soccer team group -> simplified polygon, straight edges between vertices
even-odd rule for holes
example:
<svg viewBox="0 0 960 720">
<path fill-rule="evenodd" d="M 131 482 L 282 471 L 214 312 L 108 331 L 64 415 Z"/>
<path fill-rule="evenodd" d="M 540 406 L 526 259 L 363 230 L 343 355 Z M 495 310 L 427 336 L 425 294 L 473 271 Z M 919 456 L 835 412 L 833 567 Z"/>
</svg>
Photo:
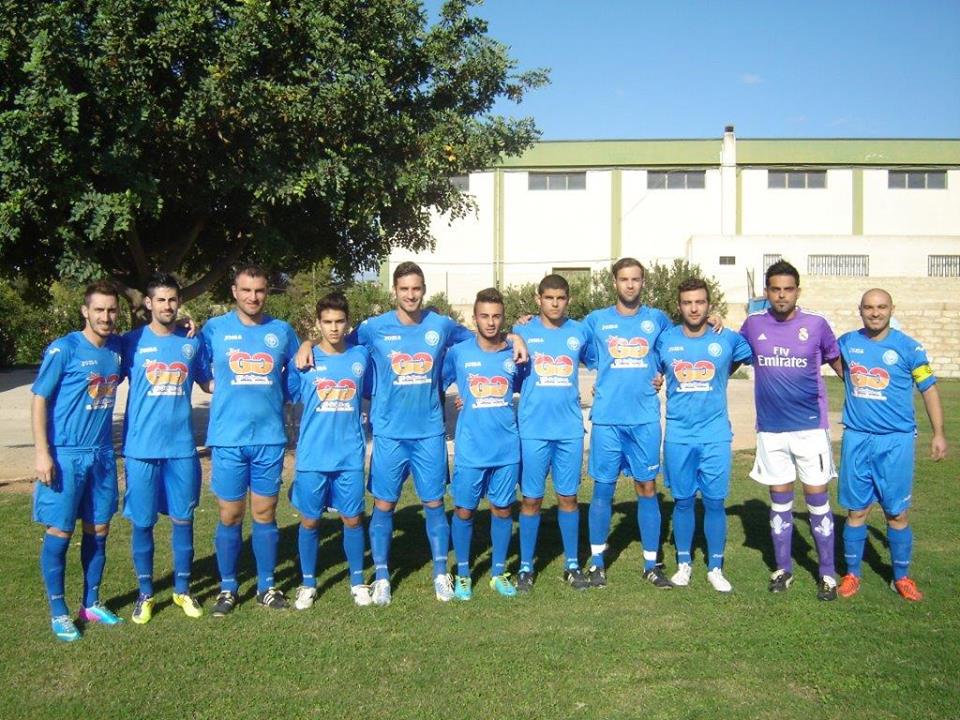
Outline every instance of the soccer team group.
<svg viewBox="0 0 960 720">
<path fill-rule="evenodd" d="M 238 604 L 238 568 L 244 516 L 250 509 L 259 605 L 272 609 L 309 609 L 315 601 L 320 519 L 327 509 L 340 513 L 352 598 L 357 605 L 387 605 L 391 600 L 389 562 L 395 508 L 408 475 L 422 504 L 438 601 L 471 599 L 471 548 L 475 512 L 485 496 L 490 507 L 491 590 L 506 597 L 534 590 L 537 540 L 547 475 L 552 478 L 564 558 L 563 580 L 577 591 L 607 586 L 605 559 L 616 481 L 623 474 L 635 483 L 644 579 L 660 590 L 689 585 L 693 574 L 694 499 L 699 492 L 704 508 L 707 581 L 719 593 L 733 590 L 723 571 L 732 453 L 726 393 L 729 376 L 742 364 L 753 365 L 758 435 L 752 479 L 769 487 L 771 536 L 776 562 L 768 590 L 783 593 L 793 582 L 791 550 L 795 480 L 802 484 L 819 560 L 818 599 L 849 597 L 859 590 L 868 511 L 878 503 L 886 516 L 895 590 L 909 601 L 923 597 L 908 573 L 913 539 L 908 522 L 916 432 L 911 391 L 920 390 L 933 431 L 931 455 L 937 461 L 947 453 L 941 404 L 923 347 L 890 325 L 893 303 L 887 291 L 871 289 L 859 301 L 863 328 L 836 339 L 824 317 L 798 308 L 799 274 L 790 263 L 776 262 L 765 274 L 768 309 L 749 316 L 737 334 L 710 313 L 709 287 L 693 277 L 678 288 L 679 325 L 640 301 L 645 269 L 636 259 L 624 258 L 612 265 L 617 302 L 578 321 L 566 317 L 571 290 L 562 275 L 547 275 L 537 287 L 538 314 L 503 332 L 504 302 L 496 288 L 479 292 L 474 305 L 475 332 L 423 306 L 425 278 L 416 263 L 402 262 L 392 275 L 397 307 L 352 329 L 346 299 L 334 292 L 316 304 L 319 341 L 301 343 L 290 325 L 266 314 L 268 276 L 256 265 L 238 269 L 233 282 L 234 309 L 207 322 L 196 336 L 179 325 L 180 286 L 169 274 L 152 278 L 144 301 L 151 322 L 120 337 L 114 334 L 119 301 L 116 289 L 105 281 L 88 286 L 81 310 L 86 326 L 51 343 L 32 389 L 37 471 L 33 518 L 46 528 L 39 560 L 56 638 L 68 642 L 82 637 L 64 599 L 66 553 L 78 518 L 82 521 L 81 559 L 84 581 L 79 624 L 123 622 L 99 600 L 107 537 L 120 498 L 110 431 L 117 385 L 129 381 L 122 447 L 126 482 L 122 514 L 131 522 L 133 564 L 140 589 L 131 620 L 146 624 L 154 610 L 154 528 L 161 513 L 170 517 L 174 578 L 173 603 L 194 619 L 204 612 L 189 586 L 194 553 L 193 513 L 200 499 L 201 473 L 191 425 L 193 384 L 212 394 L 207 444 L 211 449 L 211 488 L 220 509 L 214 540 L 221 587 L 211 614 L 225 617 Z M 298 547 L 302 581 L 291 604 L 273 581 L 280 538 L 275 516 L 287 439 L 283 411 L 287 401 L 303 404 L 290 502 L 299 514 Z M 828 483 L 834 476 L 821 365 L 829 364 L 845 383 L 839 500 L 850 511 L 842 537 L 846 573 L 837 584 Z M 589 561 L 580 566 L 578 501 L 585 437 L 578 378 L 580 364 L 595 370 L 588 469 L 594 487 L 588 510 Z M 662 462 L 665 482 L 675 501 L 672 520 L 677 566 L 671 577 L 658 562 L 662 517 L 655 482 Z M 455 383 L 459 394 L 452 481 L 447 466 L 442 393 Z M 515 580 L 506 569 L 519 487 L 519 570 Z M 367 484 L 361 400 L 369 396 L 373 442 Z M 368 533 L 374 577 L 365 585 L 364 560 Z M 365 488 L 373 495 L 373 513 L 364 532 Z M 666 387 L 666 431 L 662 438 L 659 391 Z M 454 511 L 449 521 L 444 502 L 449 482 Z M 455 552 L 455 575 L 447 568 L 450 544 Z"/>
</svg>

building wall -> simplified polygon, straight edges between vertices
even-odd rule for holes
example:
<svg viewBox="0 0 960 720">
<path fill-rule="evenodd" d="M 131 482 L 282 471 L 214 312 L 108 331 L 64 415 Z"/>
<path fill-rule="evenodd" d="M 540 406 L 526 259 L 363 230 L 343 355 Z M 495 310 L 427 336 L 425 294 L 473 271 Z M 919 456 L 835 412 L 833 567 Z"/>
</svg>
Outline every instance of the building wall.
<svg viewBox="0 0 960 720">
<path fill-rule="evenodd" d="M 768 170 L 764 168 L 742 168 L 740 172 L 741 235 L 838 235 L 851 233 L 853 226 L 853 171 L 849 169 L 831 169 L 827 171 L 826 187 L 822 189 L 768 189 Z"/>
<path fill-rule="evenodd" d="M 947 189 L 888 189 L 888 170 L 864 169 L 863 174 L 863 234 L 892 235 L 960 235 L 960 170 L 947 171 Z"/>
</svg>

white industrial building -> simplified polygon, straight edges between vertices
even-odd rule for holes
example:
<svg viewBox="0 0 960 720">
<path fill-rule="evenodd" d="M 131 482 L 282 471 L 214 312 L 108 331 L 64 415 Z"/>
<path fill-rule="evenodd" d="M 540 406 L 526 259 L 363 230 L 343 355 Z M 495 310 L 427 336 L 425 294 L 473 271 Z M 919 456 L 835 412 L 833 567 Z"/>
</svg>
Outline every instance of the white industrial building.
<svg viewBox="0 0 960 720">
<path fill-rule="evenodd" d="M 451 180 L 475 198 L 476 214 L 456 221 L 436 215 L 432 228 L 437 244 L 432 252 L 395 251 L 381 269 L 385 284 L 397 263 L 412 258 L 424 268 L 429 292 L 445 291 L 453 304 L 469 305 L 478 289 L 535 281 L 553 271 L 572 273 L 602 268 L 621 256 L 633 256 L 647 263 L 685 257 L 719 280 L 732 311 L 747 300 L 747 270 L 760 278 L 770 261 L 782 255 L 799 267 L 803 277 L 894 278 L 960 277 L 960 139 L 940 140 L 875 139 L 736 139 L 732 126 L 718 139 L 541 142 L 519 157 L 507 158 L 497 167 Z"/>
</svg>

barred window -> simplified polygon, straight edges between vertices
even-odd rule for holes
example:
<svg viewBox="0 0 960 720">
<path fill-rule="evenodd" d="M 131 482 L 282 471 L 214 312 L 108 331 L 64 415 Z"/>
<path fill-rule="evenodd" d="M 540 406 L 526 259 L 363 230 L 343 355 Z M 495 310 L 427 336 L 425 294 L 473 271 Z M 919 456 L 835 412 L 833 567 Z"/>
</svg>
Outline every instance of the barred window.
<svg viewBox="0 0 960 720">
<path fill-rule="evenodd" d="M 768 170 L 768 189 L 826 189 L 826 170 L 807 170 L 803 171 L 787 170 Z"/>
<path fill-rule="evenodd" d="M 537 172 L 530 172 L 528 175 L 528 190 L 585 190 L 585 172 L 565 172 L 559 173 Z"/>
<path fill-rule="evenodd" d="M 669 171 L 647 171 L 647 189 L 705 189 L 705 170 L 671 170 Z"/>
<path fill-rule="evenodd" d="M 888 170 L 888 189 L 946 189 L 946 171 L 902 171 Z"/>
</svg>

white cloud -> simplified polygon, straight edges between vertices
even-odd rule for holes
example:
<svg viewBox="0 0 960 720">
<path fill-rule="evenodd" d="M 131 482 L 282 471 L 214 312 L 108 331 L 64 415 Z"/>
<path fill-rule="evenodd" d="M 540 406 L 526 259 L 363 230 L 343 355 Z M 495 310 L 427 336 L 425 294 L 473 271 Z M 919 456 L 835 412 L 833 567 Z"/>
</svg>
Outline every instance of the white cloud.
<svg viewBox="0 0 960 720">
<path fill-rule="evenodd" d="M 753 73 L 743 73 L 740 77 L 742 83 L 748 85 L 755 85 L 763 83 L 763 79 L 760 75 Z"/>
</svg>

